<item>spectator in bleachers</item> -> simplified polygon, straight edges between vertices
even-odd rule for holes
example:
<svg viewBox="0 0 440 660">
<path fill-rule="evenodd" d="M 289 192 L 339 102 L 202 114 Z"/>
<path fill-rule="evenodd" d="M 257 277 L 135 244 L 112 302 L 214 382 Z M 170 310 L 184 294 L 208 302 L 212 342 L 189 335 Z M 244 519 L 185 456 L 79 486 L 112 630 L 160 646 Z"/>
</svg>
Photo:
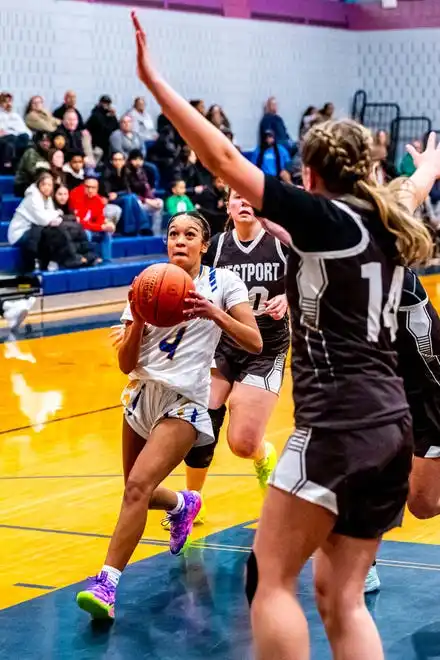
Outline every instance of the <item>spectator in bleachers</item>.
<svg viewBox="0 0 440 660">
<path fill-rule="evenodd" d="M 185 181 L 187 194 L 191 197 L 197 194 L 202 193 L 205 188 L 200 170 L 197 166 L 197 158 L 195 153 L 188 145 L 184 145 L 181 150 L 174 171 L 174 180 L 181 180 Z"/>
<path fill-rule="evenodd" d="M 93 109 L 90 117 L 87 122 L 86 127 L 90 134 L 92 139 L 93 148 L 97 147 L 102 150 L 104 160 L 109 156 L 109 144 L 110 136 L 119 126 L 115 110 L 112 106 L 112 99 L 107 95 L 102 95 L 98 103 Z"/>
<path fill-rule="evenodd" d="M 64 155 L 63 151 L 55 149 L 49 149 L 48 156 L 50 168 L 50 172 L 54 180 L 54 186 L 60 186 L 61 184 L 65 184 L 66 176 L 63 169 L 64 165 Z"/>
<path fill-rule="evenodd" d="M 63 170 L 65 174 L 65 184 L 68 190 L 71 191 L 83 183 L 85 176 L 85 157 L 83 151 L 72 151 L 68 153 L 68 162 L 64 165 Z"/>
<path fill-rule="evenodd" d="M 196 207 L 204 216 L 209 222 L 211 229 L 211 235 L 213 236 L 217 233 L 224 231 L 225 226 L 228 215 L 227 212 L 227 196 L 225 183 L 221 177 L 214 177 L 211 185 L 205 188 L 202 193 L 195 197 Z"/>
<path fill-rule="evenodd" d="M 166 210 L 170 215 L 174 215 L 177 213 L 182 213 L 194 210 L 195 206 L 191 200 L 186 194 L 186 186 L 184 180 L 177 180 L 172 183 L 171 187 L 172 195 L 166 199 Z"/>
<path fill-rule="evenodd" d="M 333 119 L 334 117 L 335 108 L 333 103 L 331 102 L 327 102 L 319 111 L 318 115 L 319 114 L 321 121 L 327 121 Z"/>
<path fill-rule="evenodd" d="M 28 128 L 32 131 L 43 131 L 49 133 L 53 133 L 61 123 L 61 120 L 53 116 L 48 109 L 44 108 L 44 100 L 42 96 L 32 96 L 25 110 L 25 122 Z"/>
<path fill-rule="evenodd" d="M 26 190 L 30 185 L 34 183 L 37 177 L 37 172 L 43 169 L 50 169 L 48 153 L 51 147 L 51 143 L 50 134 L 43 132 L 37 132 L 34 136 L 32 144 L 28 148 L 23 155 L 18 165 L 15 177 L 14 188 L 15 195 L 20 197 L 24 196 Z"/>
<path fill-rule="evenodd" d="M 230 131 L 231 127 L 230 123 L 223 110 L 219 105 L 215 104 L 211 106 L 206 114 L 206 118 L 216 127 L 223 132 Z"/>
<path fill-rule="evenodd" d="M 72 90 L 68 90 L 65 94 L 64 99 L 64 103 L 55 110 L 53 114 L 55 118 L 62 120 L 68 110 L 72 110 L 76 113 L 78 121 L 78 129 L 82 131 L 85 127 L 82 115 L 76 107 L 77 99 L 76 93 Z"/>
<path fill-rule="evenodd" d="M 153 191 L 149 184 L 147 175 L 144 168 L 144 160 L 141 150 L 134 150 L 130 152 L 127 167 L 127 181 L 129 190 L 133 193 L 136 194 L 144 209 L 152 217 L 151 227 L 154 235 L 160 235 L 162 230 L 163 200 L 155 196 Z"/>
<path fill-rule="evenodd" d="M 130 115 L 126 115 L 121 118 L 120 124 L 120 128 L 112 133 L 110 137 L 110 148 L 113 153 L 118 152 L 123 154 L 126 159 L 127 159 L 130 152 L 134 149 L 139 149 L 145 156 L 145 143 L 139 134 L 134 132 L 133 127 L 133 121 Z"/>
<path fill-rule="evenodd" d="M 195 108 L 198 112 L 204 116 L 206 116 L 206 111 L 205 102 L 201 99 L 194 99 L 189 102 L 191 106 Z"/>
<path fill-rule="evenodd" d="M 388 160 L 388 156 L 387 147 L 382 144 L 374 144 L 372 148 L 373 170 L 376 181 L 381 185 L 385 185 L 399 176 L 399 174 L 393 162 Z"/>
<path fill-rule="evenodd" d="M 278 113 L 278 104 L 276 98 L 272 96 L 267 101 L 265 105 L 263 118 L 261 120 L 259 130 L 260 142 L 263 142 L 263 137 L 268 130 L 272 132 L 278 145 L 283 145 L 289 150 L 293 144 L 283 119 Z"/>
<path fill-rule="evenodd" d="M 389 134 L 384 130 L 378 130 L 375 135 L 374 138 L 374 144 L 377 145 L 386 147 L 388 150 L 389 144 Z"/>
<path fill-rule="evenodd" d="M 89 240 L 100 245 L 102 261 L 110 261 L 112 254 L 112 236 L 115 231 L 116 225 L 106 217 L 106 213 L 107 207 L 104 200 L 99 196 L 99 182 L 96 178 L 90 177 L 86 177 L 85 182 L 70 192 L 69 203 L 69 207 L 74 213 L 85 230 Z"/>
<path fill-rule="evenodd" d="M 399 172 L 401 176 L 411 177 L 415 173 L 416 169 L 413 158 L 409 152 L 406 152 L 400 162 L 399 167 Z M 422 141 L 418 140 L 414 140 L 412 143 L 413 146 L 420 154 L 423 150 Z"/>
<path fill-rule="evenodd" d="M 157 141 L 150 148 L 148 154 L 148 159 L 157 166 L 159 170 L 163 187 L 167 189 L 173 179 L 174 173 L 181 147 L 176 141 L 174 128 L 170 125 L 166 125 L 159 134 Z"/>
<path fill-rule="evenodd" d="M 301 140 L 311 127 L 311 126 L 315 121 L 318 115 L 318 109 L 314 106 L 309 106 L 304 112 L 302 116 L 300 121 L 299 132 L 299 140 Z"/>
<path fill-rule="evenodd" d="M 142 233 L 150 233 L 151 225 L 150 217 L 145 210 L 139 198 L 130 189 L 125 156 L 120 152 L 116 152 L 112 154 L 110 163 L 104 171 L 101 181 L 101 194 L 111 203 L 120 208 L 122 213 L 118 228 L 121 233 L 126 235 Z"/>
<path fill-rule="evenodd" d="M 92 244 L 88 239 L 87 235 L 83 227 L 69 207 L 69 191 L 65 185 L 61 185 L 55 188 L 54 201 L 56 208 L 62 211 L 62 222 L 61 226 L 68 232 L 76 253 L 80 256 L 82 265 L 87 266 L 94 266 L 102 263 L 102 258 L 97 257 Z"/>
<path fill-rule="evenodd" d="M 60 226 L 62 222 L 62 212 L 55 208 L 53 198 L 54 186 L 53 179 L 50 173 L 42 173 L 38 178 L 26 191 L 25 197 L 16 210 L 8 228 L 8 242 L 20 248 L 22 255 L 22 265 L 24 273 L 34 271 L 36 259 L 39 261 L 43 270 L 49 268 L 55 270 L 60 265 L 71 268 L 81 266 L 81 260 L 75 252 L 68 235 Z"/>
<path fill-rule="evenodd" d="M 31 133 L 24 122 L 23 118 L 17 113 L 13 111 L 13 96 L 9 93 L 5 92 L 0 94 L 0 171 L 6 174 L 13 173 L 18 162 L 28 145 Z"/>
<path fill-rule="evenodd" d="M 154 141 L 158 135 L 155 129 L 153 119 L 146 109 L 145 99 L 142 97 L 137 97 L 134 102 L 133 108 L 126 113 L 126 115 L 131 117 L 133 132 L 139 135 L 143 142 L 150 141 Z"/>
<path fill-rule="evenodd" d="M 57 132 L 53 133 L 51 137 L 52 143 L 53 148 L 63 151 L 65 155 L 68 153 L 66 137 L 64 133 L 60 133 L 56 131 Z"/>
<path fill-rule="evenodd" d="M 65 136 L 66 140 L 66 145 L 65 149 L 68 151 L 84 151 L 87 165 L 92 168 L 96 166 L 96 162 L 102 156 L 101 149 L 94 155 L 90 133 L 86 130 L 80 130 L 78 126 L 78 117 L 76 111 L 73 109 L 68 109 L 63 118 L 61 126 L 57 129 L 57 133 Z"/>
<path fill-rule="evenodd" d="M 258 168 L 262 170 L 265 174 L 280 177 L 282 171 L 287 169 L 291 158 L 289 153 L 283 145 L 277 143 L 274 132 L 270 130 L 266 130 L 263 135 L 260 146 L 256 148 L 252 155 L 251 160 Z"/>
</svg>

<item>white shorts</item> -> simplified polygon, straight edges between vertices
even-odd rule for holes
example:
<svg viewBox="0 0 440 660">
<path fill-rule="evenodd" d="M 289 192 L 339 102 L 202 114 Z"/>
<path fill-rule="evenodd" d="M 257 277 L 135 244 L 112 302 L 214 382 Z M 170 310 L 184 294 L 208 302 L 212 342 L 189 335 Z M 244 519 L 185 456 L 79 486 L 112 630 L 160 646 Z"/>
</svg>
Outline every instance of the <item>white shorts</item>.
<svg viewBox="0 0 440 660">
<path fill-rule="evenodd" d="M 167 418 L 181 419 L 193 425 L 197 432 L 197 438 L 194 446 L 208 445 L 214 442 L 214 436 L 210 416 L 207 409 L 159 383 L 152 381 L 132 380 L 122 392 L 121 399 L 124 410 L 125 419 L 132 429 L 142 438 L 147 439 L 154 428 L 162 419 Z"/>
</svg>

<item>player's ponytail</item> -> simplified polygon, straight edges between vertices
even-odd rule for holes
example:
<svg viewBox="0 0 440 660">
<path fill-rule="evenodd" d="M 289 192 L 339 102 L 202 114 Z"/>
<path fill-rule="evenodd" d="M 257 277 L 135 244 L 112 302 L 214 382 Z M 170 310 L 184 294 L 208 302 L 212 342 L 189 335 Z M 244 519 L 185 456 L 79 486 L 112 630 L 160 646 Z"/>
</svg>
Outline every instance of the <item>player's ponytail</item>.
<svg viewBox="0 0 440 660">
<path fill-rule="evenodd" d="M 373 175 L 372 138 L 370 131 L 356 122 L 351 120 L 325 122 L 314 127 L 305 136 L 302 155 L 304 164 L 321 177 L 328 192 L 346 201 L 361 212 L 376 212 L 386 230 L 395 237 L 395 243 L 402 262 L 408 265 L 422 263 L 431 257 L 433 246 L 430 234 L 422 222 L 414 217 L 399 200 L 404 183 L 400 179 L 386 186 L 378 184 Z"/>
</svg>

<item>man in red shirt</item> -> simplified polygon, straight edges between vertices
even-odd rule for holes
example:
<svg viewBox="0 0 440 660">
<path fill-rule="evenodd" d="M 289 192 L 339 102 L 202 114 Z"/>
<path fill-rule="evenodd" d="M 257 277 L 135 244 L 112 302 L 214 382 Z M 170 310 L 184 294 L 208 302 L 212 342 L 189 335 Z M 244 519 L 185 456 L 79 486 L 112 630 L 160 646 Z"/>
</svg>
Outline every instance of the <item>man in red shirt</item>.
<svg viewBox="0 0 440 660">
<path fill-rule="evenodd" d="M 110 261 L 112 253 L 112 235 L 115 231 L 115 224 L 107 218 L 105 212 L 106 204 L 99 194 L 99 181 L 95 178 L 87 177 L 81 185 L 71 191 L 69 199 L 69 206 L 74 213 L 85 230 L 90 241 L 100 243 L 101 249 L 101 254 L 103 261 Z"/>
</svg>

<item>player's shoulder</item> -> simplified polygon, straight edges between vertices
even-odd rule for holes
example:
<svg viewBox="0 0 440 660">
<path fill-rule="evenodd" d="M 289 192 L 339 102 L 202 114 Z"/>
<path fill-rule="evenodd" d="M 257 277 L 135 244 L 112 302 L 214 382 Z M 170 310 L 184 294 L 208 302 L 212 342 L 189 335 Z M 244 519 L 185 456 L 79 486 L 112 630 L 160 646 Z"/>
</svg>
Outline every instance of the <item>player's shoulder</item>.
<svg viewBox="0 0 440 660">
<path fill-rule="evenodd" d="M 405 268 L 404 277 L 400 307 L 400 311 L 405 311 L 417 306 L 425 305 L 428 301 L 428 296 L 420 280 L 415 272 L 409 268 Z"/>
</svg>

